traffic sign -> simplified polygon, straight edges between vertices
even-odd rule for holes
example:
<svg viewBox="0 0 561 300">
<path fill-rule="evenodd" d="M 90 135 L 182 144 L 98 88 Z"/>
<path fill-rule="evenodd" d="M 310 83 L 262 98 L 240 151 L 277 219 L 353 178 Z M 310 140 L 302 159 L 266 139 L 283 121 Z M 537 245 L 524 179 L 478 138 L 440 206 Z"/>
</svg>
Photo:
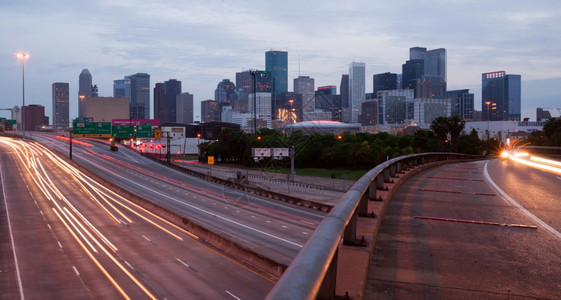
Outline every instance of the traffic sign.
<svg viewBox="0 0 561 300">
<path fill-rule="evenodd" d="M 74 137 L 111 137 L 111 122 L 93 122 L 73 121 L 73 133 Z"/>
</svg>

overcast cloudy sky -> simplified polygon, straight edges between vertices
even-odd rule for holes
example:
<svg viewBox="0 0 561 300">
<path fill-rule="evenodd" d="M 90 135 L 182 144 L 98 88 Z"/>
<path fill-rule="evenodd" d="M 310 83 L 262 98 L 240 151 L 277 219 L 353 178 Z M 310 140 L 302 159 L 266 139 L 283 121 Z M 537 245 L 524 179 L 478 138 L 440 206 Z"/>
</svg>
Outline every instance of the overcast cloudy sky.
<svg viewBox="0 0 561 300">
<path fill-rule="evenodd" d="M 120 0 L 83 1 L 79 0 L 25 1 L 2 0 L 0 6 L 0 108 L 11 108 L 22 103 L 21 62 L 16 59 L 16 52 L 25 51 L 30 56 L 25 65 L 26 104 L 40 104 L 45 106 L 47 116 L 52 114 L 52 82 L 70 82 L 70 118 L 77 117 L 78 77 L 82 69 L 88 68 L 101 96 L 112 96 L 112 81 L 142 71 L 151 75 L 151 89 L 157 83 L 173 78 L 182 81 L 182 90 L 195 95 L 195 117 L 200 115 L 200 101 L 213 98 L 216 84 L 227 77 L 235 82 L 235 73 L 252 68 L 265 69 L 264 52 L 272 48 L 286 50 L 289 55 L 289 89 L 293 89 L 291 80 L 300 74 L 315 78 L 315 86 L 335 85 L 339 88 L 341 74 L 348 73 L 348 65 L 355 60 L 366 63 L 366 92 L 372 92 L 372 75 L 385 72 L 401 73 L 401 66 L 409 57 L 409 47 L 447 48 L 448 89 L 470 88 L 475 95 L 475 109 L 481 109 L 481 73 L 503 70 L 510 74 L 522 74 L 522 117 L 535 118 L 535 107 L 561 107 L 561 0 L 522 1 L 518 0 L 398 0 L 394 1 L 358 0 L 219 1 L 162 0 L 158 1 Z M 4 110 L 0 116 L 10 117 Z"/>
</svg>

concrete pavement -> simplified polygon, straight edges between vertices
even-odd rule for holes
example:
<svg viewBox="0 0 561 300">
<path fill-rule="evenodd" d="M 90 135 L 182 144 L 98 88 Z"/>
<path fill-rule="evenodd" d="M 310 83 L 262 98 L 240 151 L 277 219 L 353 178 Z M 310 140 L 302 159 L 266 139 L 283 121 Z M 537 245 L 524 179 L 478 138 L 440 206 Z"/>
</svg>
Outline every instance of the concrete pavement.
<svg viewBox="0 0 561 300">
<path fill-rule="evenodd" d="M 486 181 L 483 175 L 483 167 L 486 161 L 449 164 L 427 170 L 411 179 L 398 189 L 382 219 L 369 268 L 364 299 L 557 299 L 561 294 L 561 288 L 557 278 L 561 271 L 557 244 L 545 230 L 537 229 L 531 221 L 512 205 L 508 205 Z M 524 226 L 511 226 L 517 224 Z"/>
</svg>

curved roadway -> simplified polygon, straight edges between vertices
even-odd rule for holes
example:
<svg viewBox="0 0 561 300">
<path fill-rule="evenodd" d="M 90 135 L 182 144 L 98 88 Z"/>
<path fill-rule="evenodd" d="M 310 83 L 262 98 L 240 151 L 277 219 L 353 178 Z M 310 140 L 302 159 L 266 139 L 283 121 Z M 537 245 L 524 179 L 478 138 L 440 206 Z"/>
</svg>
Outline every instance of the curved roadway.
<svg viewBox="0 0 561 300">
<path fill-rule="evenodd" d="M 494 160 L 446 165 L 425 171 L 411 178 L 394 196 L 382 221 L 369 271 L 366 294 L 366 298 L 379 299 L 414 298 L 447 299 L 455 298 L 518 299 L 528 298 L 557 299 L 561 294 L 561 233 L 561 210 L 559 194 L 561 190 L 561 173 L 553 173 L 531 168 L 511 160 Z"/>
</svg>

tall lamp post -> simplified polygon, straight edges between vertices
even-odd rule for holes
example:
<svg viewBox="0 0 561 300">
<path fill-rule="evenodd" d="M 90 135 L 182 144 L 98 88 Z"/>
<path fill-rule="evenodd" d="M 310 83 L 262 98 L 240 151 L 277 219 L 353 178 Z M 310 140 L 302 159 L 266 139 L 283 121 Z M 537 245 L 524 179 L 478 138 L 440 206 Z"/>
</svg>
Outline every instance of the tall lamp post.
<svg viewBox="0 0 561 300">
<path fill-rule="evenodd" d="M 22 129 L 23 135 L 25 138 L 25 115 L 24 111 L 25 103 L 25 90 L 24 71 L 25 59 L 29 57 L 30 56 L 26 53 L 18 53 L 16 57 L 21 58 L 22 62 L 22 97 L 23 103 L 21 111 L 22 123 Z"/>
</svg>

